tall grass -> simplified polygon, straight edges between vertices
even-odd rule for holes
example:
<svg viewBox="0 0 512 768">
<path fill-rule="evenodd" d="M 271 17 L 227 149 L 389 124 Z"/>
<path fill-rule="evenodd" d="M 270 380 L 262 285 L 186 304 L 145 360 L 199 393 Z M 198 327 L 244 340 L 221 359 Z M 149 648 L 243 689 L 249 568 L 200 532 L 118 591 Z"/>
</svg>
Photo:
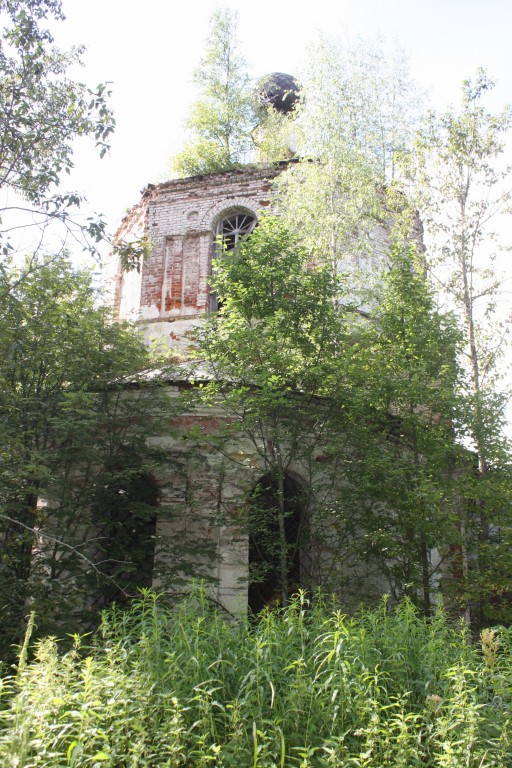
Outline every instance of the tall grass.
<svg viewBox="0 0 512 768">
<path fill-rule="evenodd" d="M 299 595 L 285 612 L 265 613 L 256 624 L 244 621 L 229 625 L 211 606 L 203 592 L 197 591 L 171 612 L 150 592 L 127 612 L 113 610 L 106 614 L 95 640 L 76 638 L 74 650 L 60 655 L 58 642 L 50 638 L 38 644 L 32 662 L 22 662 L 16 676 L 4 679 L 0 693 L 0 765 L 4 768 L 101 768 L 167 768 L 211 766 L 245 768 L 273 768 L 334 766 L 338 768 L 409 768 L 431 766 L 451 768 L 494 768 L 512 765 L 512 632 L 502 628 L 483 632 L 481 645 L 473 645 L 464 628 L 451 626 L 440 610 L 431 620 L 423 619 L 407 601 L 391 612 L 384 601 L 379 609 L 349 618 L 317 601 L 312 604 Z"/>
</svg>

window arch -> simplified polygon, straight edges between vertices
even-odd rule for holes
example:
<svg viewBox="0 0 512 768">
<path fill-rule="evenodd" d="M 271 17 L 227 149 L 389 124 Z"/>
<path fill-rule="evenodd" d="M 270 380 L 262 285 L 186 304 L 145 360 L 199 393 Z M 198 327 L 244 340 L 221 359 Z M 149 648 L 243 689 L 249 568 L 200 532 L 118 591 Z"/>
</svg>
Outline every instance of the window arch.
<svg viewBox="0 0 512 768">
<path fill-rule="evenodd" d="M 246 212 L 236 212 L 224 218 L 219 222 L 218 235 L 222 240 L 223 248 L 228 251 L 234 250 L 241 239 L 248 236 L 253 230 L 256 225 L 256 217 L 250 213 Z"/>
<path fill-rule="evenodd" d="M 220 216 L 215 230 L 216 236 L 216 242 L 213 254 L 214 258 L 219 255 L 224 251 L 234 251 L 241 240 L 249 236 L 257 225 L 257 219 L 254 213 L 247 209 L 235 209 L 237 210 L 226 211 Z M 209 296 L 209 309 L 213 312 L 217 311 L 220 307 L 219 300 L 216 292 L 211 290 Z"/>
</svg>

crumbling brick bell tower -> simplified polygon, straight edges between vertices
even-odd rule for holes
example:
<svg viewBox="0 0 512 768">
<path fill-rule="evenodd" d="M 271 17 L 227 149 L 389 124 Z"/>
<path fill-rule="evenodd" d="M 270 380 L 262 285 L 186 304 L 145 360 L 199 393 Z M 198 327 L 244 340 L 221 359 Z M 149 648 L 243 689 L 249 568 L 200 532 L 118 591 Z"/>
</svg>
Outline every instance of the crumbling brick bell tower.
<svg viewBox="0 0 512 768">
<path fill-rule="evenodd" d="M 210 290 L 209 281 L 217 236 L 222 235 L 227 245 L 252 228 L 262 210 L 269 205 L 270 180 L 282 170 L 278 167 L 274 169 L 251 167 L 203 176 L 175 180 L 156 185 L 147 185 L 141 200 L 125 217 L 116 236 L 118 241 L 127 243 L 146 237 L 151 241 L 151 255 L 139 272 L 123 272 L 120 260 L 113 259 L 109 265 L 107 277 L 116 317 L 142 323 L 148 338 L 164 340 L 174 349 L 185 354 L 188 343 L 186 334 L 192 332 L 201 315 L 215 308 L 215 299 Z"/>
<path fill-rule="evenodd" d="M 228 250 L 236 245 L 239 238 L 253 230 L 262 211 L 270 205 L 271 180 L 284 169 L 285 163 L 271 168 L 252 167 L 171 181 L 146 187 L 140 200 L 125 217 L 116 235 L 117 242 L 128 243 L 147 238 L 150 242 L 150 256 L 140 266 L 140 271 L 124 271 L 119 256 L 112 254 L 106 276 L 115 318 L 135 322 L 150 342 L 155 341 L 169 350 L 176 359 L 187 360 L 195 331 L 205 313 L 217 310 L 217 298 L 210 286 L 213 260 L 219 236 Z M 238 611 L 247 604 L 250 587 L 248 576 L 249 541 L 238 525 L 219 520 L 219 505 L 226 510 L 240 506 L 248 491 L 248 481 L 235 465 L 226 467 L 220 455 L 204 446 L 192 448 L 185 435 L 191 427 L 208 434 L 219 429 L 224 417 L 213 409 L 203 410 L 178 417 L 179 437 L 162 424 L 162 433 L 151 439 L 168 454 L 168 461 L 156 476 L 162 507 L 172 510 L 171 515 L 157 514 L 156 536 L 178 541 L 193 538 L 215 551 L 215 557 L 199 564 L 195 558 L 183 570 L 212 578 L 214 597 L 230 611 Z M 189 364 L 172 366 L 165 374 L 163 391 L 172 404 L 189 385 Z M 243 450 L 238 443 L 232 450 Z M 258 459 L 248 457 L 253 464 Z"/>
<path fill-rule="evenodd" d="M 182 554 L 159 561 L 173 566 L 186 580 L 191 573 L 211 579 L 213 596 L 230 611 L 239 611 L 248 604 L 255 611 L 272 602 L 279 583 L 308 588 L 330 584 L 342 595 L 347 610 L 364 600 L 391 590 L 389 575 L 358 554 L 366 545 L 363 532 L 357 528 L 348 490 L 349 475 L 340 469 L 337 452 L 327 450 L 321 419 L 315 418 L 326 405 L 317 397 L 302 413 L 303 430 L 300 446 L 292 450 L 278 484 L 270 471 L 264 449 L 277 440 L 260 429 L 254 440 L 239 414 L 222 410 L 221 396 L 206 400 L 184 398 L 182 393 L 211 380 L 213 370 L 190 354 L 204 317 L 220 308 L 212 283 L 212 270 L 221 239 L 223 249 L 234 249 L 242 236 L 250 235 L 263 211 L 271 205 L 272 180 L 298 162 L 290 151 L 290 159 L 270 166 L 249 166 L 150 185 L 124 219 L 116 235 L 118 245 L 149 241 L 150 256 L 139 264 L 139 270 L 125 271 L 119 254 L 114 250 L 107 268 L 107 280 L 115 319 L 132 321 L 142 329 L 147 340 L 169 351 L 172 364 L 147 376 L 163 386 L 164 414 L 149 441 L 163 450 L 166 459 L 153 478 L 159 491 L 154 539 L 180 542 L 193 540 L 192 553 L 185 564 Z M 384 207 L 382 216 L 371 217 L 360 230 L 353 228 L 354 260 L 339 265 L 346 277 L 359 321 L 368 317 L 389 261 L 392 211 Z M 298 97 L 297 87 L 278 72 L 262 91 L 263 104 L 284 112 L 290 111 Z M 421 224 L 418 218 L 413 222 L 410 237 L 421 248 Z M 273 539 L 278 539 L 285 555 L 277 565 Z M 286 420 L 279 413 L 276 429 L 283 429 L 286 450 Z M 298 388 L 287 394 L 299 404 L 304 393 Z M 353 463 L 351 443 L 346 445 L 347 466 Z M 233 392 L 233 379 L 222 381 L 225 390 Z M 196 543 L 207 546 L 208 554 L 202 557 Z M 274 525 L 278 506 L 280 529 Z M 231 428 L 234 421 L 242 427 L 237 431 Z M 346 514 L 336 516 L 335 510 L 342 508 Z M 151 560 L 158 566 L 158 554 Z"/>
</svg>

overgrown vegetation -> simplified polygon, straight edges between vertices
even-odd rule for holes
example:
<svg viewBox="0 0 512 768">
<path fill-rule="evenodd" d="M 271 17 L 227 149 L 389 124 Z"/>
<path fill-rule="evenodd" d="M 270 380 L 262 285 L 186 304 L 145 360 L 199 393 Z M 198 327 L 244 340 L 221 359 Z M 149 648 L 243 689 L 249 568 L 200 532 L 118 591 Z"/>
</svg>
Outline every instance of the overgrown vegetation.
<svg viewBox="0 0 512 768">
<path fill-rule="evenodd" d="M 209 603 L 203 591 L 197 591 L 171 612 L 150 592 L 127 614 L 115 609 L 106 613 L 96 638 L 76 638 L 73 650 L 61 656 L 58 642 L 51 638 L 39 643 L 29 664 L 23 651 L 16 675 L 3 679 L 0 724 L 0 761 L 5 768 L 102 766 L 114 768 L 178 768 L 184 766 L 340 768 L 506 768 L 512 758 L 510 708 L 512 704 L 512 632 L 503 628 L 483 631 L 479 644 L 473 645 L 464 626 L 450 626 L 440 609 L 427 621 L 406 601 L 391 612 L 385 600 L 375 611 L 362 611 L 350 619 L 316 597 L 312 602 L 297 596 L 285 611 L 263 614 L 257 623 L 242 619 L 231 625 Z"/>
<path fill-rule="evenodd" d="M 266 554 L 249 565 L 249 584 L 266 582 L 262 558 L 275 574 L 272 597 L 284 604 L 297 587 L 319 585 L 342 596 L 345 609 L 362 598 L 362 563 L 371 570 L 377 585 L 365 584 L 368 599 L 389 590 L 397 600 L 408 594 L 428 615 L 444 576 L 451 586 L 457 610 L 466 597 L 460 578 L 454 576 L 447 552 L 460 543 L 459 516 L 460 490 L 471 464 L 455 444 L 453 422 L 459 409 L 457 390 L 462 386 L 457 359 L 459 336 L 452 317 L 438 312 L 421 270 L 421 262 L 413 245 L 388 248 L 379 301 L 362 311 L 353 292 L 352 272 L 333 274 L 329 263 L 312 264 L 308 249 L 275 217 L 261 217 L 257 230 L 234 251 L 223 253 L 216 262 L 215 285 L 222 306 L 219 312 L 206 318 L 198 343 L 198 354 L 210 364 L 211 380 L 195 392 L 194 402 L 212 406 L 225 417 L 215 434 L 196 434 L 195 438 L 219 451 L 226 463 L 231 461 L 248 490 L 263 483 L 260 503 L 239 504 L 229 515 Z M 236 436 L 240 451 L 225 449 Z"/>
<path fill-rule="evenodd" d="M 304 508 L 315 498 L 315 515 L 323 507 L 338 529 L 338 544 L 329 549 L 341 563 L 347 554 L 377 569 L 395 595 L 419 596 L 428 613 L 434 592 L 442 585 L 474 625 L 510 620 L 510 447 L 503 435 L 503 411 L 508 394 L 499 386 L 507 324 L 496 322 L 502 281 L 492 263 L 501 245 L 490 224 L 495 215 L 510 212 L 509 169 L 500 166 L 511 113 L 490 114 L 482 102 L 493 83 L 482 69 L 463 85 L 461 106 L 440 116 L 419 114 L 419 99 L 402 54 L 366 40 L 348 46 L 322 39 L 312 50 L 311 62 L 301 76 L 301 96 L 291 114 L 260 113 L 254 137 L 272 160 L 291 156 L 281 149 L 293 147 L 294 160 L 273 182 L 273 205 L 294 243 L 279 235 L 263 244 L 257 229 L 248 242 L 219 260 L 212 280 L 223 304 L 219 316 L 208 321 L 200 352 L 212 365 L 215 381 L 199 393 L 205 402 L 217 396 L 231 423 L 226 431 L 248 435 L 261 460 L 262 472 L 276 488 L 271 535 L 280 562 L 282 603 L 288 590 L 287 566 L 304 542 L 304 525 L 293 542 L 285 542 L 287 513 L 284 486 L 287 471 L 297 471 L 305 481 Z M 319 480 L 316 446 L 322 444 L 336 472 Z M 291 247 L 297 249 L 295 264 L 286 272 Z M 418 211 L 428 224 L 426 244 Z M 245 456 L 239 455 L 241 472 L 246 471 Z M 435 310 L 441 305 L 453 311 L 453 315 Z M 295 290 L 302 279 L 303 296 Z M 238 382 L 227 391 L 226 380 Z M 325 306 L 338 310 L 327 316 Z"/>
<path fill-rule="evenodd" d="M 99 217 L 81 221 L 78 213 L 84 198 L 78 193 L 57 189 L 63 178 L 74 167 L 73 144 L 78 137 L 86 137 L 94 142 L 101 157 L 107 152 L 115 123 L 109 103 L 109 90 L 104 82 L 93 89 L 71 79 L 67 71 L 81 61 L 83 47 L 64 52 L 55 47 L 53 37 L 46 25 L 48 19 L 64 20 L 61 0 L 0 0 L 0 22 L 2 29 L 0 37 L 0 189 L 3 193 L 1 209 L 0 247 L 4 256 L 18 246 L 16 235 L 29 226 L 34 230 L 34 241 L 42 243 L 48 226 L 62 238 L 94 252 L 105 233 L 106 222 Z"/>
<path fill-rule="evenodd" d="M 158 503 L 161 523 L 170 511 L 160 500 L 154 473 L 162 458 L 162 451 L 148 444 L 148 436 L 176 412 L 176 407 L 163 402 L 147 379 L 140 388 L 141 372 L 150 365 L 143 339 L 126 324 L 115 323 L 92 286 L 91 274 L 73 268 L 65 241 L 96 252 L 96 245 L 105 235 L 105 221 L 78 217 L 82 196 L 59 188 L 65 174 L 72 170 L 74 141 L 81 136 L 94 141 L 101 157 L 107 152 L 114 124 L 105 84 L 92 90 L 68 77 L 69 69 L 81 61 L 82 47 L 64 53 L 56 48 L 47 24 L 64 19 L 60 0 L 0 0 L 0 191 L 4 192 L 0 220 L 0 479 L 0 651 L 4 660 L 11 658 L 12 644 L 21 641 L 29 608 L 37 605 L 39 633 L 72 631 L 97 622 L 100 610 L 113 599 L 124 602 L 136 594 L 136 587 L 150 584 L 153 577 L 179 584 L 188 568 L 186 531 L 174 540 L 157 538 L 155 507 Z M 124 267 L 139 269 L 148 243 L 144 240 L 116 245 Z M 17 234 L 28 230 L 36 236 L 23 260 Z M 165 565 L 159 556 L 164 548 L 168 556 Z M 53 250 L 45 250 L 50 233 Z M 177 545 L 181 556 L 173 557 Z"/>
<path fill-rule="evenodd" d="M 83 601 L 87 582 L 94 590 L 104 580 L 90 559 L 105 560 L 93 554 L 106 543 L 97 539 L 100 526 L 105 534 L 112 519 L 93 526 L 88 507 L 113 480 L 107 469 L 123 449 L 131 454 L 132 463 L 137 455 L 142 469 L 151 462 L 144 446 L 145 431 L 135 420 L 127 421 L 127 409 L 120 392 L 121 379 L 145 366 L 146 354 L 142 341 L 123 325 L 111 324 L 108 311 L 97 307 L 89 273 L 74 270 L 67 260 L 54 258 L 51 264 L 37 263 L 33 271 L 11 269 L 9 277 L 0 277 L 4 311 L 0 323 L 0 406 L 2 417 L 0 423 L 0 584 L 3 621 L 0 633 L 0 647 L 4 653 L 23 631 L 23 617 L 27 611 L 27 602 L 36 601 L 47 629 L 55 631 L 54 621 L 73 627 L 73 613 Z M 150 418 L 148 399 L 133 397 L 130 414 Z M 114 556 L 118 563 L 126 559 L 120 547 Z M 106 503 L 101 503 L 106 517 L 111 518 Z"/>
<path fill-rule="evenodd" d="M 0 271 L 0 293 L 4 305 L 0 322 L 0 582 L 0 655 L 9 658 L 12 643 L 19 643 L 24 631 L 24 618 L 32 606 L 39 612 L 39 632 L 71 632 L 97 621 L 100 610 L 114 598 L 121 603 L 136 595 L 136 587 L 151 585 L 153 576 L 178 585 L 187 569 L 187 531 L 175 539 L 157 537 L 156 506 L 162 523 L 171 511 L 161 500 L 154 473 L 170 457 L 147 440 L 175 415 L 178 407 L 163 396 L 156 380 L 149 382 L 144 373 L 150 362 L 143 340 L 126 324 L 112 322 L 110 312 L 100 306 L 88 272 L 73 269 L 67 260 L 54 257 L 50 265 L 33 261 L 34 271 L 11 268 L 9 277 Z M 165 565 L 162 550 L 168 554 Z"/>
<path fill-rule="evenodd" d="M 240 52 L 240 43 L 237 37 L 237 13 L 223 8 L 215 11 L 210 20 L 210 33 L 200 65 L 194 72 L 194 83 L 198 90 L 198 98 L 192 107 L 186 126 L 190 137 L 184 147 L 172 161 L 173 170 L 180 176 L 190 176 L 228 170 L 238 167 L 249 159 L 249 152 L 252 148 L 251 132 L 255 124 L 251 87 L 246 63 Z"/>
<path fill-rule="evenodd" d="M 511 396 L 507 376 L 511 363 L 506 354 L 509 319 L 506 308 L 506 284 L 509 278 L 502 266 L 510 248 L 503 227 L 511 212 L 510 167 L 504 164 L 506 145 L 512 126 L 512 110 L 509 105 L 500 112 L 490 112 L 485 102 L 495 83 L 481 67 L 472 79 L 462 82 L 459 104 L 443 114 L 428 113 L 416 137 L 415 150 L 408 159 L 405 170 L 415 183 L 408 195 L 416 200 L 424 221 L 429 245 L 427 264 L 431 283 L 437 285 L 442 301 L 457 312 L 464 338 L 463 359 L 467 374 L 461 419 L 475 455 L 475 471 L 464 492 L 470 512 L 465 521 L 464 557 L 467 564 L 466 589 L 472 596 L 472 619 L 478 622 L 489 610 L 486 605 L 488 593 L 493 593 L 496 607 L 507 601 L 510 576 L 510 498 L 509 494 L 510 444 L 504 437 L 504 410 Z"/>
<path fill-rule="evenodd" d="M 285 117 L 259 111 L 256 135 L 253 96 L 236 38 L 236 15 L 218 10 L 197 84 L 202 92 L 189 121 L 191 139 L 175 163 L 182 176 L 238 168 L 249 156 L 254 135 L 267 162 L 299 154 L 275 184 L 273 201 L 280 218 L 262 218 L 250 240 L 220 257 L 212 281 L 222 307 L 197 333 L 200 352 L 215 372 L 199 390 L 200 404 L 218 408 L 226 428 L 214 435 L 192 434 L 174 467 L 184 486 L 174 500 L 183 526 L 165 541 L 166 557 L 158 559 L 156 512 L 163 523 L 170 510 L 161 502 L 156 476 L 163 453 L 153 448 L 180 408 L 161 401 L 140 371 L 150 363 L 141 342 L 96 306 L 88 278 L 54 255 L 32 255 L 20 271 L 7 259 L 0 266 L 0 288 L 4 311 L 0 321 L 0 606 L 4 613 L 0 647 L 7 655 L 23 633 L 26 611 L 36 604 L 39 632 L 64 632 L 97 619 L 99 606 L 131 599 L 139 587 L 166 576 L 173 588 L 214 561 L 217 542 L 207 536 L 187 539 L 194 515 L 189 479 L 201 461 L 198 440 L 222 451 L 230 438 L 249 441 L 256 461 L 238 449 L 226 456 L 244 475 L 213 522 L 231 527 L 270 554 L 249 566 L 269 576 L 278 601 L 286 607 L 298 585 L 321 585 L 348 598 L 357 563 L 375 575 L 379 594 L 384 580 L 396 600 L 407 594 L 428 616 L 440 589 L 475 627 L 495 619 L 510 621 L 510 458 L 501 430 L 495 373 L 502 339 L 481 334 L 494 310 L 498 286 L 495 273 L 478 262 L 487 217 L 509 205 L 509 192 L 493 201 L 486 196 L 503 176 L 494 168 L 511 115 L 491 116 L 479 104 L 490 83 L 485 76 L 465 86 L 462 114 L 433 119 L 419 136 L 419 166 L 407 177 L 416 180 L 440 244 L 438 267 L 448 254 L 457 267 L 443 285 L 463 311 L 471 378 L 460 375 L 461 341 L 450 316 L 440 314 L 425 278 L 436 262 L 410 234 L 420 223 L 402 195 L 400 158 L 409 148 L 416 117 L 402 62 L 389 69 L 381 51 L 343 51 L 325 41 L 319 44 L 295 111 Z M 39 660 L 4 685 L 14 709 L 6 708 L 4 755 L 30 765 L 102 763 L 137 765 L 207 763 L 269 765 L 496 765 L 508 755 L 508 670 L 490 629 L 484 659 L 439 616 L 426 623 L 405 603 L 393 618 L 383 610 L 346 621 L 293 601 L 283 615 L 265 615 L 257 627 L 227 627 L 198 596 L 173 616 L 147 602 L 133 614 L 109 613 L 103 626 L 106 645 L 89 651 L 78 639 L 76 650 L 60 661 L 51 640 L 39 645 Z M 70 213 L 82 202 L 77 195 L 54 193 L 62 172 L 72 169 L 72 138 L 89 135 L 104 154 L 114 125 L 104 85 L 92 93 L 64 76 L 78 55 L 46 51 L 53 38 L 42 26 L 47 15 L 62 18 L 59 0 L 0 0 L 0 10 L 7 22 L 0 48 L 5 113 L 0 114 L 0 187 L 20 194 L 42 230 L 56 219 L 78 240 L 103 237 L 104 222 L 73 223 Z M 142 241 L 117 245 L 124 268 L 140 268 Z M 460 446 L 470 437 L 477 449 L 478 470 Z M 7 224 L 0 237 L 4 254 L 13 249 Z M 477 299 L 491 296 L 481 316 L 474 312 Z M 451 220 L 445 218 L 447 198 L 458 206 Z M 438 199 L 439 167 L 448 171 Z M 503 630 L 500 642 L 508 650 L 509 634 Z"/>
</svg>

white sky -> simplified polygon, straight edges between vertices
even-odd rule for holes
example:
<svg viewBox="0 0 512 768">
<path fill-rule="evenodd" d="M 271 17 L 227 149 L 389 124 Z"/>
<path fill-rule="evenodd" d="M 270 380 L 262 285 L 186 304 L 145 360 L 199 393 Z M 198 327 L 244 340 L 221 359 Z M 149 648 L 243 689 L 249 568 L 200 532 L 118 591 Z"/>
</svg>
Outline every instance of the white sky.
<svg viewBox="0 0 512 768">
<path fill-rule="evenodd" d="M 183 122 L 192 98 L 191 75 L 201 56 L 208 31 L 208 20 L 218 3 L 210 0 L 63 0 L 66 21 L 55 27 L 56 40 L 61 48 L 80 43 L 86 45 L 85 67 L 74 75 L 90 85 L 111 80 L 117 124 L 110 156 L 100 161 L 84 146 L 78 149 L 73 184 L 87 196 L 93 209 L 107 215 L 111 230 L 115 229 L 125 210 L 136 202 L 145 184 L 167 179 L 170 156 L 180 148 Z M 313 0 L 302 5 L 293 0 L 232 0 L 223 4 L 239 11 L 239 34 L 253 75 L 258 76 L 271 71 L 297 72 L 305 61 L 308 46 L 317 31 L 342 36 L 382 34 L 386 39 L 396 39 L 410 57 L 411 71 L 421 87 L 430 91 L 433 105 L 439 109 L 457 100 L 460 80 L 473 74 L 478 66 L 484 65 L 498 83 L 493 95 L 493 107 L 499 108 L 512 99 L 512 0 L 336 0 Z"/>
</svg>

